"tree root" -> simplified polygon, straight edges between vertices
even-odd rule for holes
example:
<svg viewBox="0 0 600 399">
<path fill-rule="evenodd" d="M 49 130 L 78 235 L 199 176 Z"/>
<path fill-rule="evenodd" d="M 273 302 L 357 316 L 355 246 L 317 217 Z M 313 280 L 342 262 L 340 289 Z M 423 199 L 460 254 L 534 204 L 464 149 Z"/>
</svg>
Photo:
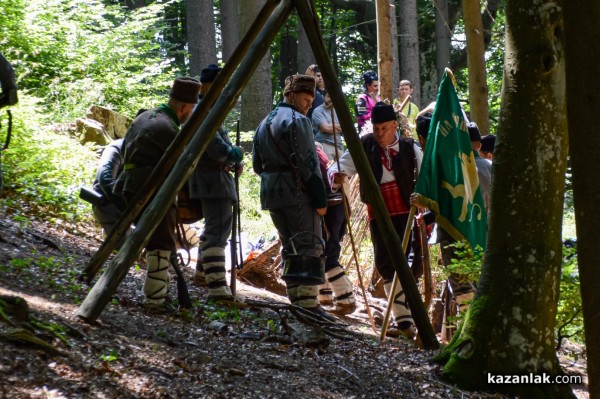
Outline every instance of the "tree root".
<svg viewBox="0 0 600 399">
<path fill-rule="evenodd" d="M 14 328 L 0 334 L 0 340 L 34 345 L 53 355 L 65 355 L 60 350 L 40 339 L 34 336 L 32 332 L 24 328 Z"/>
</svg>

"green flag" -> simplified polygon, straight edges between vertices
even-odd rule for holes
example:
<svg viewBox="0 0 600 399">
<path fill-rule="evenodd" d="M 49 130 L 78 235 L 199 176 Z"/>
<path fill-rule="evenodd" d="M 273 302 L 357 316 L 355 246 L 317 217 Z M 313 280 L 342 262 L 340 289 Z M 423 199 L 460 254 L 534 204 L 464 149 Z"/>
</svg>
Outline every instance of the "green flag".
<svg viewBox="0 0 600 399">
<path fill-rule="evenodd" d="M 420 196 L 421 202 L 427 205 L 436 215 L 436 221 L 456 240 L 466 239 L 474 250 L 478 246 L 485 250 L 487 220 L 485 208 L 477 173 L 474 155 L 471 145 L 464 114 L 460 105 L 451 77 L 446 72 L 442 80 L 438 93 L 429 131 L 424 155 L 415 190 Z"/>
</svg>

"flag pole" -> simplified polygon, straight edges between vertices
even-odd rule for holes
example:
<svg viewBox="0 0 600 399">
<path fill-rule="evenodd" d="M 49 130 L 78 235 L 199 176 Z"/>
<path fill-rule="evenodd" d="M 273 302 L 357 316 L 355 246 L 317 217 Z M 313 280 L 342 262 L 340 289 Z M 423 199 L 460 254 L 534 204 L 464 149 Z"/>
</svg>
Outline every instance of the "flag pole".
<svg viewBox="0 0 600 399">
<path fill-rule="evenodd" d="M 391 313 L 391 305 L 394 299 L 394 294 L 398 284 L 399 284 L 399 279 L 397 273 L 394 273 L 393 283 L 390 291 L 388 295 L 388 301 L 384 318 L 381 330 L 380 341 L 384 341 L 387 331 L 390 317 Z M 408 243 L 410 236 L 417 208 L 415 206 L 411 206 L 402 242 L 402 250 L 405 254 L 408 247 Z"/>
</svg>

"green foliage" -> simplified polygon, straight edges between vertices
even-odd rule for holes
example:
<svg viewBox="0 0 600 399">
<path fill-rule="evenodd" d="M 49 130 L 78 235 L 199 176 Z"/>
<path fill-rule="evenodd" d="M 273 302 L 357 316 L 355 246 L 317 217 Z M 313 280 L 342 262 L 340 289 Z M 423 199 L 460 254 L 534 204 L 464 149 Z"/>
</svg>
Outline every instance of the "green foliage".
<svg viewBox="0 0 600 399">
<path fill-rule="evenodd" d="M 579 342 L 584 342 L 583 319 L 579 277 L 576 248 L 572 247 L 563 246 L 563 260 L 557 316 L 556 315 L 557 338 L 560 340 L 566 337 Z"/>
<path fill-rule="evenodd" d="M 23 96 L 18 106 L 13 109 L 14 119 L 12 140 L 9 149 L 3 152 L 2 159 L 4 194 L 0 202 L 9 208 L 9 212 L 18 218 L 21 212 L 26 211 L 18 202 L 24 200 L 28 202 L 38 211 L 51 217 L 68 221 L 89 220 L 90 206 L 78 198 L 79 187 L 85 184 L 89 185 L 94 174 L 97 161 L 90 146 L 83 146 L 75 139 L 67 135 L 57 133 L 40 110 L 36 102 L 28 96 Z"/>
<path fill-rule="evenodd" d="M 28 2 L 11 0 L 2 4 L 5 14 L 0 19 L 0 30 L 4 39 L 0 38 L 5 56 L 13 63 L 20 87 L 43 100 L 44 105 L 53 113 L 53 118 L 60 120 L 70 120 L 83 115 L 92 104 L 105 106 L 129 115 L 134 115 L 137 109 L 154 105 L 167 94 L 168 87 L 175 75 L 181 72 L 180 67 L 164 54 L 169 48 L 165 41 L 156 40 L 169 31 L 165 14 L 170 5 L 181 2 L 173 0 L 157 2 L 134 11 L 129 11 L 119 5 L 105 5 L 101 1 L 65 0 L 33 0 Z"/>
<path fill-rule="evenodd" d="M 454 248 L 455 253 L 455 257 L 451 259 L 451 264 L 446 267 L 445 270 L 448 277 L 451 272 L 459 276 L 461 281 L 468 282 L 478 281 L 481 273 L 481 267 L 483 259 L 483 251 L 478 247 L 475 254 L 466 241 L 459 241 L 449 245 Z"/>
</svg>

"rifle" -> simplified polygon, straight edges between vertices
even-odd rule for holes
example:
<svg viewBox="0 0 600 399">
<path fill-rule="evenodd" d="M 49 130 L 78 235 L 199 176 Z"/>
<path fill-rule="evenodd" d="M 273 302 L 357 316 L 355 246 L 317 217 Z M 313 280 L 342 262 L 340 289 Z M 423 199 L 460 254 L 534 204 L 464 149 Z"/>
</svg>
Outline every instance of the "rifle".
<svg viewBox="0 0 600 399">
<path fill-rule="evenodd" d="M 177 277 L 177 281 L 178 301 L 181 308 L 186 309 L 192 309 L 192 304 L 186 283 L 182 272 L 179 266 L 183 264 L 183 260 L 180 254 L 172 253 L 171 258 L 171 263 L 175 271 Z"/>
<path fill-rule="evenodd" d="M 235 297 L 237 276 L 237 269 L 239 268 L 240 264 L 237 251 L 237 245 L 240 244 L 240 257 L 241 255 L 241 224 L 239 204 L 240 197 L 239 194 L 239 176 L 238 171 L 240 164 L 236 163 L 234 166 L 234 176 L 236 196 L 236 200 L 233 206 L 231 239 L 230 241 L 231 261 L 231 271 L 230 288 L 233 296 Z M 238 119 L 237 123 L 236 134 L 236 140 L 235 145 L 239 147 L 240 145 L 240 123 Z"/>
</svg>

